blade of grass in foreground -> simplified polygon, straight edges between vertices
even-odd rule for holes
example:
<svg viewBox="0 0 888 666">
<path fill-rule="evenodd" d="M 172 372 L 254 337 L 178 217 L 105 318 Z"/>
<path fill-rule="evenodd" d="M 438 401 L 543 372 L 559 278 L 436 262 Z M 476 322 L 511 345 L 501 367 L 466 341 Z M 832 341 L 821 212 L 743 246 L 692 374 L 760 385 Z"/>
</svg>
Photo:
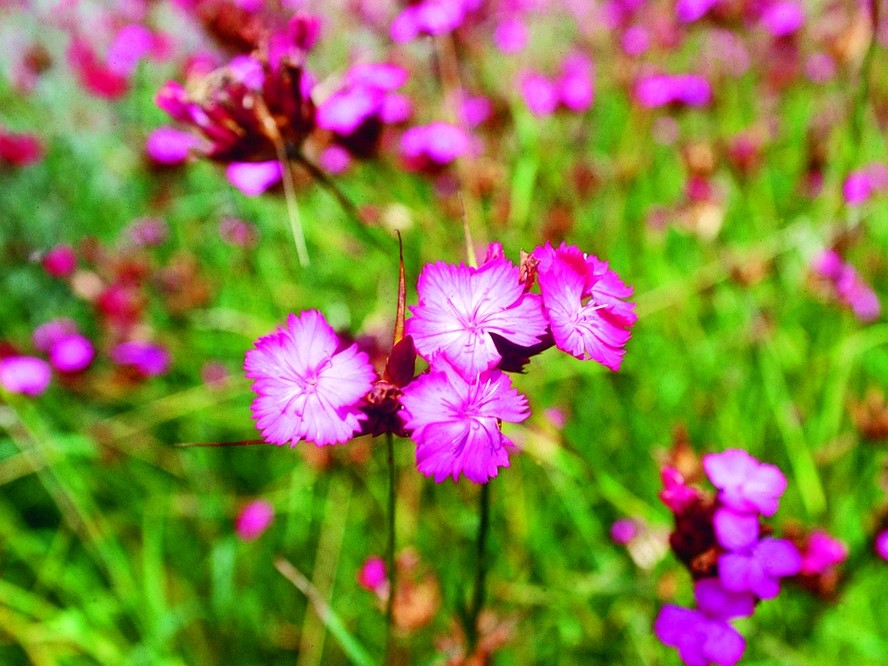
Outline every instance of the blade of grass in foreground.
<svg viewBox="0 0 888 666">
<path fill-rule="evenodd" d="M 308 598 L 324 625 L 335 638 L 351 662 L 360 666 L 373 666 L 375 661 L 363 646 L 348 630 L 342 621 L 332 608 L 324 599 L 317 589 L 299 570 L 284 558 L 277 558 L 275 562 L 275 567 L 279 572 Z"/>
</svg>

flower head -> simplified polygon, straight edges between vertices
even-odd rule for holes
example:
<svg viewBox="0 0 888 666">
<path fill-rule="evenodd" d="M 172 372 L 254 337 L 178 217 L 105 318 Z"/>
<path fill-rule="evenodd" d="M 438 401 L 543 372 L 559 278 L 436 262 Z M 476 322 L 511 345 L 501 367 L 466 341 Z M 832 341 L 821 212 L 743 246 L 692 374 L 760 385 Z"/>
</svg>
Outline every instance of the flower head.
<svg viewBox="0 0 888 666">
<path fill-rule="evenodd" d="M 780 590 L 780 578 L 799 574 L 802 564 L 802 557 L 798 550 L 789 540 L 767 538 L 760 541 L 747 552 L 732 552 L 721 555 L 718 561 L 719 578 L 724 588 L 734 592 L 751 592 L 761 599 L 769 599 L 777 596 Z"/>
<path fill-rule="evenodd" d="M 616 273 L 609 269 L 607 263 L 592 255 L 586 255 L 577 248 L 563 244 L 557 249 L 548 244 L 535 250 L 533 255 L 538 261 L 537 271 L 544 307 L 555 343 L 558 348 L 580 359 L 594 359 L 614 371 L 619 369 L 625 351 L 624 347 L 631 335 L 629 330 L 636 322 L 635 305 L 625 300 L 632 294 L 632 288 L 625 285 Z"/>
<path fill-rule="evenodd" d="M 418 378 L 404 388 L 401 402 L 404 408 L 405 426 L 416 443 L 417 468 L 440 483 L 449 476 L 456 482 L 460 474 L 477 483 L 484 483 L 498 474 L 498 468 L 509 466 L 508 449 L 515 445 L 500 432 L 501 421 L 520 422 L 530 416 L 526 398 L 513 388 L 509 377 L 498 370 L 482 372 L 467 380 L 445 357 L 435 361 L 430 372 Z"/>
<path fill-rule="evenodd" d="M 660 641 L 669 646 L 676 648 L 682 661 L 689 666 L 708 666 L 713 663 L 723 666 L 732 666 L 740 660 L 745 649 L 745 639 L 723 619 L 714 619 L 699 611 L 666 604 L 661 610 L 655 622 L 654 631 Z"/>
<path fill-rule="evenodd" d="M 51 369 L 48 363 L 39 358 L 27 356 L 13 356 L 0 359 L 0 387 L 10 392 L 34 397 L 43 393 L 49 385 L 51 378 Z"/>
<path fill-rule="evenodd" d="M 354 345 L 341 349 L 340 340 L 319 311 L 304 311 L 300 316 L 290 315 L 286 325 L 257 340 L 254 348 L 247 352 L 244 366 L 247 378 L 255 380 L 252 387 L 257 396 L 252 403 L 252 412 L 258 427 L 267 441 L 280 445 L 288 443 L 294 445 L 305 438 L 319 446 L 347 442 L 360 428 L 360 422 L 366 418 L 358 406 L 359 401 L 370 389 L 375 375 L 367 356 Z"/>
<path fill-rule="evenodd" d="M 358 584 L 363 588 L 369 591 L 376 592 L 383 591 L 388 581 L 385 562 L 379 557 L 374 556 L 367 559 L 362 566 L 358 573 L 357 578 Z"/>
<path fill-rule="evenodd" d="M 274 516 L 274 509 L 267 501 L 261 500 L 256 500 L 246 505 L 240 512 L 237 517 L 235 524 L 236 533 L 241 540 L 250 541 L 257 539 L 268 528 L 272 521 Z"/>
<path fill-rule="evenodd" d="M 720 489 L 719 498 L 724 505 L 738 512 L 756 512 L 766 516 L 771 516 L 776 512 L 779 500 L 786 488 L 787 482 L 785 477 L 775 465 L 761 463 L 745 451 L 738 449 L 732 449 L 718 454 L 709 454 L 703 458 L 703 465 L 707 475 L 714 486 Z"/>
<path fill-rule="evenodd" d="M 418 279 L 419 304 L 410 308 L 413 315 L 406 323 L 406 332 L 413 337 L 417 352 L 429 361 L 436 354 L 447 360 L 468 379 L 495 367 L 502 357 L 490 334 L 495 334 L 520 346 L 532 346 L 546 333 L 546 322 L 537 295 L 526 293 L 519 280 L 518 268 L 505 258 L 498 258 L 487 262 L 478 268 L 451 265 L 440 262 L 426 266 Z"/>
</svg>

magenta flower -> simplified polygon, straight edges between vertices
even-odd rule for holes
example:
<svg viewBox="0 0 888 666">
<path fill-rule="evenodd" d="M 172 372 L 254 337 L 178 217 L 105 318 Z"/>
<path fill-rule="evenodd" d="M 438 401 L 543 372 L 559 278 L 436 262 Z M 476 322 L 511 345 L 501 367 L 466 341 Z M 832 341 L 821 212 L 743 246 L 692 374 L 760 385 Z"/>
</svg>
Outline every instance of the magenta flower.
<svg viewBox="0 0 888 666">
<path fill-rule="evenodd" d="M 459 127 L 442 122 L 435 122 L 427 125 L 415 126 L 405 131 L 400 140 L 400 152 L 409 167 L 415 170 L 445 166 L 460 157 L 468 153 L 471 147 L 470 137 Z"/>
<path fill-rule="evenodd" d="M 27 356 L 15 356 L 0 359 L 0 387 L 11 393 L 27 395 L 34 397 L 43 393 L 49 385 L 51 378 L 51 369 L 48 363 L 39 358 Z"/>
<path fill-rule="evenodd" d="M 618 545 L 625 545 L 632 541 L 639 533 L 639 527 L 635 520 L 626 518 L 616 520 L 611 526 L 610 531 L 611 540 Z"/>
<path fill-rule="evenodd" d="M 35 348 L 43 352 L 48 353 L 54 344 L 67 337 L 78 333 L 77 326 L 73 320 L 66 318 L 57 318 L 49 321 L 37 327 L 33 333 L 32 338 Z"/>
<path fill-rule="evenodd" d="M 498 23 L 494 30 L 493 37 L 494 44 L 503 54 L 515 54 L 523 50 L 526 46 L 529 40 L 529 32 L 525 23 L 518 18 L 508 17 Z"/>
<path fill-rule="evenodd" d="M 351 165 L 352 161 L 351 154 L 344 148 L 337 145 L 331 145 L 324 149 L 319 158 L 319 165 L 326 171 L 332 174 L 336 175 L 346 172 Z"/>
<path fill-rule="evenodd" d="M 663 484 L 663 489 L 658 495 L 661 501 L 675 514 L 681 514 L 701 499 L 702 495 L 700 491 L 688 485 L 679 471 L 672 467 L 666 466 L 661 469 L 661 480 Z"/>
<path fill-rule="evenodd" d="M 44 270 L 50 275 L 54 277 L 66 277 L 72 274 L 76 268 L 77 262 L 77 257 L 73 248 L 68 245 L 59 245 L 52 248 L 43 256 L 42 263 Z"/>
<path fill-rule="evenodd" d="M 158 128 L 151 133 L 146 140 L 145 147 L 146 154 L 152 163 L 163 166 L 175 166 L 184 163 L 188 158 L 192 151 L 197 149 L 201 144 L 200 139 L 189 132 L 182 131 L 166 126 Z"/>
<path fill-rule="evenodd" d="M 257 396 L 252 403 L 252 413 L 263 436 L 269 443 L 294 445 L 304 439 L 319 446 L 347 442 L 360 428 L 360 424 L 366 417 L 360 410 L 359 401 L 371 389 L 375 374 L 366 354 L 353 345 L 340 349 L 341 341 L 320 312 L 311 309 L 298 316 L 290 314 L 286 324 L 256 341 L 255 348 L 247 352 L 244 367 L 247 378 L 255 380 L 252 387 Z"/>
<path fill-rule="evenodd" d="M 127 341 L 119 344 L 112 349 L 110 354 L 111 360 L 119 365 L 131 367 L 146 377 L 158 376 L 167 372 L 170 362 L 170 355 L 166 348 L 157 344 L 140 341 Z"/>
<path fill-rule="evenodd" d="M 831 282 L 836 294 L 840 301 L 850 308 L 860 321 L 867 322 L 877 319 L 881 313 L 881 305 L 877 295 L 863 280 L 852 266 L 844 262 L 835 250 L 825 250 L 815 258 L 812 264 L 812 269 L 821 276 Z"/>
<path fill-rule="evenodd" d="M 562 64 L 560 76 L 557 83 L 560 102 L 567 109 L 574 112 L 584 112 L 592 106 L 594 99 L 593 68 L 592 61 L 582 53 L 573 53 L 565 58 Z"/>
<path fill-rule="evenodd" d="M 752 546 L 759 540 L 759 516 L 755 513 L 738 512 L 726 507 L 720 507 L 715 512 L 713 518 L 713 527 L 719 544 L 728 551 L 736 551 L 743 550 Z"/>
<path fill-rule="evenodd" d="M 358 573 L 357 577 L 357 581 L 360 586 L 369 591 L 379 593 L 385 588 L 388 581 L 385 562 L 379 557 L 370 557 L 364 563 Z"/>
<path fill-rule="evenodd" d="M 706 106 L 711 101 L 712 95 L 711 87 L 707 80 L 699 76 L 690 74 L 678 75 L 656 74 L 641 77 L 636 83 L 634 91 L 635 99 L 645 108 L 655 108 L 672 105 L 683 105 L 693 107 Z"/>
<path fill-rule="evenodd" d="M 530 111 L 536 116 L 541 117 L 551 115 L 558 108 L 559 98 L 557 86 L 545 76 L 537 72 L 531 71 L 525 71 L 520 76 L 519 85 L 522 96 Z"/>
<path fill-rule="evenodd" d="M 676 14 L 679 20 L 684 23 L 692 23 L 704 17 L 720 0 L 678 0 L 676 7 Z"/>
<path fill-rule="evenodd" d="M 219 224 L 219 233 L 222 240 L 227 244 L 234 246 L 248 248 L 254 246 L 257 241 L 259 233 L 255 225 L 243 220 L 236 218 L 223 218 Z"/>
<path fill-rule="evenodd" d="M 868 173 L 864 168 L 860 170 L 853 171 L 847 176 L 843 184 L 843 195 L 847 204 L 853 206 L 857 206 L 862 204 L 869 200 L 873 193 L 873 190 Z"/>
<path fill-rule="evenodd" d="M 888 561 L 888 529 L 886 529 L 877 534 L 874 544 L 876 554 L 883 560 Z"/>
<path fill-rule="evenodd" d="M 419 304 L 410 308 L 413 316 L 406 321 L 406 333 L 412 336 L 418 353 L 428 360 L 438 355 L 450 361 L 458 371 L 468 378 L 495 367 L 502 357 L 490 334 L 495 334 L 512 343 L 526 347 L 537 343 L 546 331 L 546 323 L 538 296 L 526 293 L 519 279 L 519 270 L 507 259 L 501 258 L 487 262 L 478 268 L 451 265 L 439 262 L 425 266 L 418 281 Z"/>
<path fill-rule="evenodd" d="M 169 234 L 169 227 L 166 221 L 161 218 L 149 217 L 142 217 L 132 221 L 125 230 L 126 234 L 133 243 L 138 246 L 149 247 L 159 246 L 165 242 Z"/>
<path fill-rule="evenodd" d="M 707 475 L 714 486 L 720 490 L 719 498 L 724 505 L 738 512 L 756 512 L 766 516 L 771 516 L 776 512 L 780 498 L 785 490 L 787 484 L 785 476 L 776 466 L 765 463 L 761 463 L 745 451 L 737 449 L 731 449 L 719 454 L 709 454 L 703 457 L 703 466 Z"/>
<path fill-rule="evenodd" d="M 761 17 L 761 23 L 770 34 L 775 37 L 785 37 L 796 32 L 803 26 L 805 18 L 804 10 L 800 3 L 791 0 L 779 0 L 767 8 Z"/>
<path fill-rule="evenodd" d="M 632 295 L 633 289 L 625 285 L 616 273 L 594 255 L 586 255 L 574 246 L 561 245 L 557 250 L 548 244 L 533 251 L 533 257 L 539 261 L 537 269 L 544 307 L 555 343 L 558 348 L 580 359 L 593 359 L 614 371 L 618 370 L 625 352 L 624 346 L 631 336 L 630 330 L 636 321 L 635 304 L 623 300 Z"/>
<path fill-rule="evenodd" d="M 44 147 L 40 140 L 34 135 L 9 133 L 0 128 L 0 165 L 5 163 L 14 166 L 27 166 L 39 162 L 44 156 Z"/>
<path fill-rule="evenodd" d="M 661 610 L 655 622 L 654 631 L 660 641 L 669 646 L 676 648 L 682 661 L 689 666 L 708 666 L 713 663 L 719 666 L 734 666 L 741 658 L 745 649 L 745 639 L 724 620 L 712 618 L 699 611 L 666 604 Z"/>
<path fill-rule="evenodd" d="M 474 483 L 485 483 L 491 478 L 497 476 L 499 467 L 509 467 L 508 449 L 515 445 L 501 433 L 501 421 L 517 423 L 526 419 L 530 414 L 527 399 L 512 387 L 509 377 L 498 370 L 483 372 L 467 380 L 445 359 L 434 361 L 430 372 L 416 379 L 404 388 L 401 400 L 404 410 L 404 423 L 416 445 L 417 470 L 439 482 L 450 476 L 455 482 L 461 474 Z"/>
<path fill-rule="evenodd" d="M 694 590 L 695 601 L 700 610 L 709 617 L 724 620 L 728 620 L 739 617 L 749 617 L 753 615 L 755 608 L 755 597 L 749 592 L 734 592 L 724 588 L 719 579 L 713 577 L 699 580 L 695 583 Z"/>
<path fill-rule="evenodd" d="M 95 350 L 91 342 L 85 336 L 75 333 L 61 338 L 53 343 L 49 350 L 49 359 L 51 364 L 56 370 L 66 373 L 73 373 L 85 370 L 91 363 L 95 355 Z"/>
<path fill-rule="evenodd" d="M 824 573 L 831 568 L 845 561 L 848 556 L 848 547 L 841 541 L 834 538 L 822 530 L 816 530 L 809 536 L 802 557 L 800 573 L 804 575 L 816 575 Z"/>
<path fill-rule="evenodd" d="M 275 160 L 256 162 L 232 162 L 226 168 L 226 177 L 229 181 L 233 185 L 245 195 L 252 197 L 259 196 L 282 181 L 283 171 L 280 161 Z"/>
<path fill-rule="evenodd" d="M 760 541 L 747 552 L 732 552 L 721 555 L 718 560 L 718 568 L 719 578 L 724 588 L 734 592 L 751 592 L 761 599 L 769 599 L 777 596 L 780 590 L 780 578 L 796 575 L 801 571 L 802 557 L 798 550 L 789 540 L 767 538 Z"/>
<path fill-rule="evenodd" d="M 244 541 L 252 541 L 260 537 L 270 525 L 273 520 L 274 514 L 274 509 L 267 501 L 261 500 L 256 500 L 244 506 L 238 515 L 235 522 L 235 529 L 239 538 Z"/>
</svg>

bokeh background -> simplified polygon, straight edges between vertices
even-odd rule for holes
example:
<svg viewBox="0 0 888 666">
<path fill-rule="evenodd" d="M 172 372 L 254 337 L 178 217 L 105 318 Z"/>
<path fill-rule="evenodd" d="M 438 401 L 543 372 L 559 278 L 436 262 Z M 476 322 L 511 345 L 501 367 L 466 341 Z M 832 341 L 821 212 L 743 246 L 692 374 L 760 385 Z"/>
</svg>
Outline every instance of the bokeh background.
<svg viewBox="0 0 888 666">
<path fill-rule="evenodd" d="M 741 623 L 748 664 L 885 664 L 888 566 L 872 545 L 886 516 L 885 442 L 888 437 L 888 325 L 876 302 L 888 296 L 888 8 L 880 1 L 487 0 L 431 3 L 440 23 L 403 25 L 406 4 L 384 0 L 255 2 L 229 0 L 5 1 L 0 12 L 0 358 L 48 357 L 33 335 L 45 323 L 68 318 L 96 351 L 85 369 L 54 374 L 39 396 L 0 389 L 0 662 L 7 664 L 332 664 L 381 660 L 387 632 L 380 598 L 357 581 L 362 564 L 385 550 L 386 467 L 382 441 L 363 438 L 340 447 L 178 446 L 255 440 L 242 364 L 246 350 L 293 312 L 319 308 L 335 328 L 383 351 L 389 343 L 397 305 L 398 231 L 403 242 L 409 304 L 423 264 L 464 261 L 463 212 L 470 217 L 479 254 L 494 240 L 517 262 L 519 251 L 564 240 L 607 261 L 634 290 L 639 318 L 619 373 L 547 351 L 514 381 L 532 402 L 532 418 L 505 430 L 521 447 L 491 485 L 493 504 L 488 598 L 483 632 L 491 663 L 679 663 L 651 630 L 660 606 L 691 601 L 691 578 L 668 549 L 671 514 L 658 500 L 660 467 L 667 461 L 694 472 L 697 454 L 737 447 L 782 468 L 790 483 L 772 524 L 777 532 L 824 530 L 845 544 L 848 556 L 815 591 L 786 581 L 784 592 Z M 357 158 L 320 127 L 303 147 L 320 174 L 295 166 L 293 177 L 311 265 L 299 265 L 281 184 L 234 183 L 226 164 L 150 144 L 157 128 L 177 125 L 154 101 L 170 79 L 198 90 L 213 70 L 282 28 L 297 11 L 319 16 L 321 34 L 306 57 L 316 104 L 331 96 L 355 63 L 395 63 L 409 75 L 397 92 L 408 112 L 383 123 L 369 153 Z M 399 600 L 394 663 L 462 663 L 459 615 L 474 578 L 478 487 L 466 481 L 437 484 L 415 472 L 413 443 L 398 440 L 398 563 L 409 593 Z M 453 123 L 469 141 L 453 162 L 411 163 L 400 139 L 410 128 L 438 121 Z M 275 516 L 265 531 L 248 539 L 235 528 L 239 513 L 257 499 L 271 504 Z M 850 266 L 858 288 L 850 292 L 817 268 L 829 249 Z M 274 566 L 282 557 L 311 583 L 308 596 Z M 613 541 L 611 525 L 628 517 L 636 528 L 627 544 Z M 155 346 L 134 361 L 114 350 L 131 341 Z"/>
</svg>

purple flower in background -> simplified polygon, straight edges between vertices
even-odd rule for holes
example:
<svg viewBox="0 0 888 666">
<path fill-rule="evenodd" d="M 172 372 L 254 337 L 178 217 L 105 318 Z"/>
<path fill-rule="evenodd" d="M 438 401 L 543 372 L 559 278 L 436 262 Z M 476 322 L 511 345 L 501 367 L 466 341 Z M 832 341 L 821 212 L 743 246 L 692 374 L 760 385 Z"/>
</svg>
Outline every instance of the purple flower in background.
<svg viewBox="0 0 888 666">
<path fill-rule="evenodd" d="M 770 34 L 775 37 L 785 37 L 796 32 L 803 26 L 805 18 L 804 10 L 801 4 L 792 0 L 778 0 L 767 8 L 761 16 L 761 23 Z"/>
<path fill-rule="evenodd" d="M 834 538 L 822 530 L 816 530 L 809 536 L 802 557 L 800 572 L 803 575 L 815 575 L 823 573 L 832 567 L 844 562 L 848 556 L 848 547 L 841 541 Z"/>
<path fill-rule="evenodd" d="M 153 164 L 165 166 L 173 166 L 182 164 L 187 160 L 193 150 L 197 149 L 201 144 L 201 139 L 189 132 L 182 131 L 171 127 L 160 127 L 152 132 L 146 140 L 145 147 L 146 154 Z"/>
<path fill-rule="evenodd" d="M 429 361 L 437 354 L 451 362 L 458 371 L 468 378 L 495 367 L 502 357 L 490 334 L 496 334 L 517 345 L 530 346 L 540 341 L 546 330 L 546 321 L 541 308 L 539 296 L 525 292 L 519 280 L 519 270 L 507 258 L 490 260 L 478 268 L 451 265 L 441 262 L 427 265 L 420 275 L 417 288 L 419 299 L 418 305 L 409 307 L 413 316 L 406 321 L 406 333 L 413 337 L 417 352 Z"/>
<path fill-rule="evenodd" d="M 258 231 L 253 224 L 237 218 L 223 218 L 219 224 L 219 233 L 221 238 L 226 244 L 241 247 L 251 247 L 256 244 L 258 236 Z"/>
<path fill-rule="evenodd" d="M 720 0 L 679 0 L 676 4 L 676 15 L 679 20 L 684 23 L 691 23 L 699 20 L 705 16 Z"/>
<path fill-rule="evenodd" d="M 298 316 L 290 314 L 286 324 L 256 341 L 255 348 L 247 352 L 244 367 L 247 378 L 255 380 L 252 387 L 257 396 L 252 403 L 253 416 L 264 438 L 270 443 L 294 445 L 303 439 L 320 446 L 347 442 L 360 428 L 360 422 L 367 418 L 357 404 L 371 388 L 375 374 L 366 354 L 354 344 L 343 349 L 341 341 L 320 312 L 311 309 Z"/>
<path fill-rule="evenodd" d="M 828 249 L 816 256 L 812 263 L 812 270 L 816 273 L 830 282 L 839 300 L 851 309 L 860 321 L 867 322 L 877 319 L 881 313 L 881 305 L 877 295 L 863 280 L 852 266 L 844 262 L 835 250 Z"/>
<path fill-rule="evenodd" d="M 68 245 L 58 245 L 46 252 L 42 259 L 42 265 L 45 271 L 50 275 L 54 277 L 66 277 L 72 274 L 76 268 L 77 262 L 77 256 L 72 247 Z"/>
<path fill-rule="evenodd" d="M 13 356 L 0 359 L 0 384 L 7 392 L 35 397 L 43 393 L 49 385 L 51 378 L 51 366 L 43 360 L 35 357 L 25 356 Z"/>
<path fill-rule="evenodd" d="M 574 246 L 561 245 L 557 250 L 548 244 L 535 250 L 532 255 L 539 263 L 537 269 L 544 308 L 556 347 L 580 359 L 593 359 L 614 371 L 618 370 L 625 352 L 624 346 L 631 336 L 630 330 L 637 318 L 634 304 L 624 300 L 632 295 L 632 288 L 625 285 L 614 271 L 593 255 L 586 255 Z"/>
<path fill-rule="evenodd" d="M 875 551 L 879 557 L 888 562 L 888 528 L 878 533 L 875 539 L 874 544 Z"/>
<path fill-rule="evenodd" d="M 230 183 L 240 190 L 245 196 L 257 197 L 282 181 L 283 171 L 280 161 L 272 160 L 261 162 L 233 162 L 226 167 L 226 176 Z"/>
<path fill-rule="evenodd" d="M 611 526 L 610 531 L 611 540 L 618 545 L 626 545 L 638 535 L 639 529 L 638 524 L 632 519 L 625 518 L 616 520 Z"/>
<path fill-rule="evenodd" d="M 145 217 L 134 220 L 125 230 L 130 239 L 135 245 L 148 247 L 161 245 L 167 238 L 169 234 L 169 228 L 167 222 L 161 218 Z"/>
<path fill-rule="evenodd" d="M 625 30 L 621 38 L 621 47 L 626 54 L 632 56 L 638 56 L 643 54 L 649 50 L 651 45 L 651 37 L 649 31 L 643 26 L 631 26 Z"/>
<path fill-rule="evenodd" d="M 735 592 L 725 589 L 717 577 L 700 579 L 695 583 L 694 591 L 695 600 L 701 612 L 712 618 L 724 620 L 740 617 L 749 617 L 753 615 L 755 608 L 755 597 L 749 592 Z"/>
<path fill-rule="evenodd" d="M 724 505 L 738 512 L 756 512 L 766 516 L 771 516 L 776 512 L 780 498 L 785 490 L 787 484 L 785 476 L 775 465 L 761 463 L 745 451 L 738 449 L 731 449 L 722 453 L 705 455 L 703 459 L 703 466 L 707 475 L 714 486 L 720 490 L 719 498 Z"/>
<path fill-rule="evenodd" d="M 497 476 L 499 467 L 509 467 L 508 449 L 515 445 L 501 433 L 501 421 L 517 423 L 526 419 L 530 412 L 526 398 L 513 388 L 509 377 L 498 370 L 483 372 L 467 379 L 445 359 L 434 359 L 430 372 L 417 378 L 403 389 L 404 424 L 416 444 L 417 470 L 439 482 L 451 477 L 455 482 L 461 474 L 474 483 L 485 483 L 491 478 Z"/>
<path fill-rule="evenodd" d="M 526 46 L 529 40 L 529 32 L 527 26 L 522 20 L 512 17 L 508 17 L 497 24 L 493 34 L 494 43 L 501 52 L 507 54 L 515 54 L 523 50 Z"/>
<path fill-rule="evenodd" d="M 574 112 L 584 112 L 590 108 L 594 100 L 593 69 L 592 60 L 580 53 L 574 53 L 566 57 L 562 64 L 562 71 L 557 83 L 559 98 L 564 107 Z"/>
<path fill-rule="evenodd" d="M 77 326 L 73 320 L 66 318 L 59 318 L 46 322 L 35 329 L 32 336 L 32 340 L 35 348 L 43 352 L 48 353 L 54 344 L 67 337 L 78 333 Z"/>
<path fill-rule="evenodd" d="M 55 341 L 49 349 L 49 359 L 52 366 L 58 371 L 68 373 L 75 373 L 85 370 L 91 363 L 95 355 L 95 350 L 91 342 L 85 336 L 75 333 L 63 337 Z"/>
<path fill-rule="evenodd" d="M 681 514 L 690 506 L 700 500 L 702 496 L 700 491 L 688 485 L 679 471 L 673 467 L 665 466 L 661 469 L 661 480 L 664 488 L 659 494 L 660 499 L 674 514 Z"/>
<path fill-rule="evenodd" d="M 348 135 L 356 131 L 364 120 L 379 112 L 383 101 L 384 92 L 364 86 L 349 88 L 336 92 L 319 105 L 317 112 L 317 123 L 319 127 L 344 135 Z"/>
<path fill-rule="evenodd" d="M 738 512 L 728 508 L 721 507 L 715 511 L 713 518 L 713 525 L 717 539 L 720 545 L 727 550 L 734 551 L 746 549 L 756 543 L 759 537 L 759 516 L 755 513 Z"/>
<path fill-rule="evenodd" d="M 540 73 L 532 71 L 525 71 L 520 75 L 519 84 L 520 90 L 525 102 L 532 113 L 539 117 L 551 115 L 558 108 L 559 96 L 557 85 Z"/>
<path fill-rule="evenodd" d="M 352 161 L 351 154 L 344 148 L 337 145 L 331 145 L 324 149 L 319 158 L 319 164 L 323 169 L 332 174 L 336 175 L 346 172 L 351 165 Z"/>
<path fill-rule="evenodd" d="M 675 104 L 679 104 L 692 107 L 702 107 L 710 103 L 712 96 L 711 87 L 707 80 L 699 76 L 690 74 L 678 75 L 655 74 L 643 76 L 637 80 L 634 90 L 635 99 L 645 108 L 656 108 Z"/>
<path fill-rule="evenodd" d="M 158 376 L 167 372 L 170 362 L 170 355 L 166 348 L 158 344 L 139 341 L 127 341 L 119 344 L 113 348 L 110 354 L 111 360 L 119 365 L 132 367 L 146 377 Z"/>
<path fill-rule="evenodd" d="M 682 661 L 689 666 L 708 666 L 713 663 L 723 666 L 734 666 L 741 658 L 745 649 L 745 642 L 742 636 L 724 620 L 712 618 L 699 611 L 666 604 L 661 610 L 654 624 L 654 631 L 659 640 L 666 645 L 676 648 Z"/>
<path fill-rule="evenodd" d="M 780 578 L 796 575 L 801 571 L 802 558 L 797 548 L 789 540 L 767 538 L 762 540 L 746 552 L 732 552 L 721 555 L 718 560 L 718 571 L 720 580 L 725 589 L 735 592 L 751 592 L 761 599 L 769 599 L 777 596 L 780 590 Z"/>
<path fill-rule="evenodd" d="M 357 581 L 360 586 L 369 591 L 378 593 L 384 589 L 388 581 L 385 562 L 379 557 L 370 557 L 364 563 L 358 573 L 357 577 Z"/>
<path fill-rule="evenodd" d="M 867 170 L 863 169 L 849 173 L 843 184 L 843 195 L 845 200 L 848 205 L 855 206 L 861 205 L 871 198 L 873 190 Z"/>
<path fill-rule="evenodd" d="M 469 152 L 471 145 L 468 135 L 459 127 L 442 122 L 436 122 L 426 125 L 416 126 L 405 131 L 400 140 L 400 151 L 410 168 L 420 169 L 430 166 L 444 166 Z"/>
<path fill-rule="evenodd" d="M 244 541 L 252 541 L 260 537 L 270 525 L 274 517 L 274 509 L 267 501 L 261 500 L 256 500 L 244 506 L 238 515 L 235 522 L 235 529 L 239 538 Z"/>
</svg>

